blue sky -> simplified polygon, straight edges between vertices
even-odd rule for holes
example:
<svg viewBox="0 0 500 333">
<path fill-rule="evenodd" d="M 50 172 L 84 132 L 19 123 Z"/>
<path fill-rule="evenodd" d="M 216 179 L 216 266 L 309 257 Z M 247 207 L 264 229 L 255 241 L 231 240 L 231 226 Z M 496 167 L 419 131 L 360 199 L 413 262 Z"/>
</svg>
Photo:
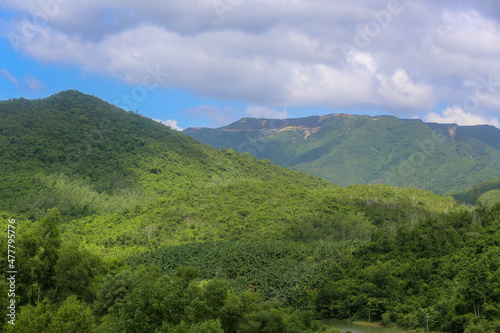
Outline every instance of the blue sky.
<svg viewBox="0 0 500 333">
<path fill-rule="evenodd" d="M 76 89 L 178 128 L 225 125 L 242 117 L 280 118 L 327 114 L 340 112 L 372 115 L 389 114 L 405 118 L 421 118 L 428 121 L 457 123 L 463 125 L 486 123 L 499 127 L 500 93 L 500 23 L 500 6 L 497 1 L 447 1 L 407 0 L 375 1 L 361 0 L 357 2 L 301 0 L 292 2 L 257 0 L 253 1 L 197 0 L 186 2 L 162 1 L 137 2 L 126 0 L 86 1 L 62 0 L 24 1 L 4 0 L 0 6 L 0 99 L 19 98 L 43 98 L 62 90 Z"/>
</svg>

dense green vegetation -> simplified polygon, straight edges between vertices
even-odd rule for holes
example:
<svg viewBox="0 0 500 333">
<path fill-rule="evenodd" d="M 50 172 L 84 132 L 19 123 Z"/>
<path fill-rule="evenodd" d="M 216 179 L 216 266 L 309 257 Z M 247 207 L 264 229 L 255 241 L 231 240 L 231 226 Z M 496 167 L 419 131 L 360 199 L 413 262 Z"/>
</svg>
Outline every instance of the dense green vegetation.
<svg viewBox="0 0 500 333">
<path fill-rule="evenodd" d="M 466 190 L 452 194 L 455 199 L 461 202 L 469 204 L 474 204 L 481 196 L 486 195 L 486 193 L 491 191 L 500 190 L 500 178 L 496 178 L 477 184 Z"/>
<path fill-rule="evenodd" d="M 132 203 L 137 196 L 150 201 L 162 196 L 167 196 L 187 190 L 204 183 L 218 183 L 226 181 L 254 180 L 290 182 L 312 188 L 326 184 L 321 179 L 280 168 L 247 155 L 231 152 L 214 150 L 176 131 L 135 113 L 126 112 L 94 97 L 75 91 L 65 91 L 45 99 L 37 100 L 20 99 L 0 102 L 0 184 L 0 209 L 36 213 L 51 207 L 61 197 L 65 197 L 65 206 L 62 211 L 71 210 L 71 203 L 94 191 L 92 202 L 87 205 L 90 210 L 106 206 L 106 210 L 116 210 L 107 202 L 109 197 L 118 196 Z M 76 209 L 72 216 L 87 214 Z M 122 205 L 116 200 L 118 210 Z"/>
<path fill-rule="evenodd" d="M 450 128 L 453 128 L 454 138 L 458 140 L 469 137 L 482 142 L 498 150 L 500 149 L 500 131 L 496 128 L 492 126 L 488 125 L 461 126 L 450 124 L 427 123 L 429 127 L 436 131 L 444 133 L 450 130 Z"/>
<path fill-rule="evenodd" d="M 500 206 L 492 201 L 497 193 L 490 190 L 478 197 L 479 206 L 465 206 L 448 197 L 421 190 L 378 185 L 337 186 L 318 178 L 281 167 L 229 149 L 216 150 L 135 113 L 125 112 L 91 96 L 70 90 L 42 100 L 15 100 L 0 102 L 0 155 L 1 159 L 0 218 L 6 226 L 9 219 L 16 219 L 12 243 L 15 247 L 16 289 L 16 326 L 9 324 L 7 315 L 0 324 L 3 332 L 337 332 L 333 329 L 321 328 L 317 321 L 326 318 L 366 320 L 370 311 L 372 320 L 389 326 L 394 325 L 420 330 L 428 316 L 430 330 L 452 332 L 498 332 L 500 328 Z M 9 282 L 8 257 L 0 257 L 0 304 L 7 314 Z M 8 233 L 0 233 L 1 253 L 7 253 Z"/>
<path fill-rule="evenodd" d="M 415 329 L 423 328 L 428 316 L 431 330 L 451 332 L 496 332 L 500 327 L 500 256 L 499 248 L 500 205 L 494 207 L 434 214 L 413 224 L 403 223 L 391 233 L 375 226 L 370 240 L 334 241 L 260 241 L 192 242 L 161 247 L 129 256 L 125 261 L 115 256 L 100 255 L 65 238 L 58 230 L 62 218 L 56 208 L 38 223 L 19 219 L 16 239 L 18 271 L 22 272 L 16 281 L 18 316 L 16 331 L 25 332 L 42 331 L 38 327 L 50 327 L 50 333 L 74 329 L 83 332 L 121 332 L 150 331 L 167 332 L 207 330 L 217 332 L 311 332 L 319 329 L 316 318 L 349 318 L 365 320 L 369 309 L 372 319 L 387 325 L 397 325 Z M 6 258 L 2 258 L 2 266 L 7 267 Z M 4 236 L 1 244 L 7 244 Z M 2 304 L 6 304 L 4 292 Z"/>
<path fill-rule="evenodd" d="M 269 158 L 273 163 L 287 167 L 302 170 L 341 185 L 378 183 L 431 190 L 439 194 L 448 194 L 463 190 L 476 184 L 500 175 L 500 130 L 492 126 L 479 126 L 459 127 L 455 125 L 427 124 L 419 120 L 405 120 L 387 116 L 376 117 L 337 114 L 327 116 L 280 120 L 258 119 L 246 118 L 219 129 L 190 128 L 183 132 L 216 148 L 230 148 L 244 152 L 249 152 L 260 159 Z"/>
<path fill-rule="evenodd" d="M 481 195 L 478 200 L 479 203 L 485 206 L 490 207 L 500 203 L 500 190 L 491 190 Z"/>
<path fill-rule="evenodd" d="M 420 220 L 440 213 L 465 209 L 449 198 L 444 198 L 426 191 L 399 189 L 379 185 L 344 188 L 330 188 L 313 190 L 279 182 L 241 182 L 231 184 L 198 188 L 184 194 L 162 199 L 154 203 L 117 212 L 96 214 L 76 219 L 61 225 L 63 233 L 77 242 L 85 242 L 97 250 L 115 253 L 131 252 L 164 244 L 176 245 L 186 242 L 214 240 L 252 241 L 265 240 L 283 240 L 306 241 L 320 240 L 333 241 L 359 239 L 368 240 L 375 226 L 392 233 L 402 224 L 415 224 Z"/>
</svg>

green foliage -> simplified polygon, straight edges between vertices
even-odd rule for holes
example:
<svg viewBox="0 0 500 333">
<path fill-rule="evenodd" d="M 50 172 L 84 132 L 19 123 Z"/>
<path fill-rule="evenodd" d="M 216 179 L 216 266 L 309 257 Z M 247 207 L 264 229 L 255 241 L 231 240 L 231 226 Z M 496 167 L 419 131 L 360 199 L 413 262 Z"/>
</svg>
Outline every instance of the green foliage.
<svg viewBox="0 0 500 333">
<path fill-rule="evenodd" d="M 95 288 L 94 281 L 97 276 L 101 275 L 104 270 L 102 259 L 97 255 L 86 249 L 81 249 L 78 244 L 73 243 L 69 243 L 62 246 L 60 251 L 58 260 L 55 266 L 55 286 L 58 291 L 58 298 L 65 299 L 71 295 L 77 295 L 88 302 L 94 299 Z"/>
<path fill-rule="evenodd" d="M 480 197 L 488 192 L 496 190 L 500 190 L 500 178 L 496 178 L 477 184 L 470 188 L 466 190 L 452 194 L 455 199 L 461 202 L 468 204 L 476 204 Z M 491 195 L 495 198 L 497 198 L 494 191 Z M 490 200 L 489 196 L 486 196 L 487 200 Z"/>
<path fill-rule="evenodd" d="M 130 189 L 118 189 L 111 195 L 105 192 L 97 192 L 94 186 L 90 185 L 89 181 L 76 178 L 72 180 L 63 174 L 46 176 L 39 174 L 36 180 L 44 189 L 29 199 L 30 210 L 31 216 L 36 217 L 43 216 L 47 210 L 53 207 L 57 207 L 63 216 L 72 217 L 82 217 L 90 214 L 115 212 L 124 210 L 130 207 L 147 204 L 153 201 L 153 197 L 149 197 L 143 193 Z"/>
<path fill-rule="evenodd" d="M 171 275 L 182 266 L 192 266 L 200 268 L 200 277 L 204 279 L 222 278 L 226 280 L 236 291 L 244 291 L 250 287 L 261 294 L 266 299 L 294 306 L 299 305 L 307 306 L 314 296 L 315 290 L 323 280 L 331 275 L 331 267 L 338 265 L 344 267 L 350 265 L 353 259 L 352 252 L 364 243 L 360 241 L 328 242 L 319 241 L 310 243 L 296 242 L 267 242 L 262 241 L 253 243 L 219 242 L 192 243 L 161 248 L 136 255 L 128 260 L 132 268 L 142 264 L 157 264 L 164 272 Z"/>
<path fill-rule="evenodd" d="M 477 191 L 478 206 L 471 208 L 457 203 L 454 199 L 415 189 L 375 185 L 336 186 L 312 176 L 282 168 L 230 149 L 216 150 L 136 114 L 125 112 L 94 98 L 70 90 L 42 100 L 28 101 L 23 99 L 1 102 L 0 147 L 0 220 L 16 218 L 16 281 L 16 328 L 3 322 L 2 331 L 46 332 L 339 332 L 317 326 L 317 318 L 370 319 L 422 331 L 428 322 L 430 330 L 452 332 L 497 332 L 500 318 L 500 205 L 489 202 L 497 192 Z M 306 128 L 275 121 L 281 131 L 275 133 L 276 157 L 284 160 L 292 149 L 288 140 L 295 139 L 298 155 L 285 163 L 328 163 L 321 159 L 340 147 L 352 147 L 352 158 L 361 166 L 369 163 L 374 152 L 362 143 L 372 139 L 380 156 L 392 150 L 414 154 L 410 141 L 393 142 L 393 147 L 379 144 L 376 133 L 388 139 L 407 133 L 433 134 L 419 121 L 403 122 L 394 118 L 336 116 L 322 119 L 329 127 L 310 130 L 320 122 L 317 116 L 306 119 Z M 495 154 L 465 137 L 453 141 L 449 138 L 435 149 L 447 162 L 427 158 L 422 171 L 439 185 L 449 181 L 446 168 L 451 165 L 457 174 L 470 166 L 468 156 Z M 362 175 L 362 167 L 346 168 L 345 159 L 332 161 L 346 181 Z M 247 126 L 259 130 L 262 122 L 250 119 L 227 129 L 228 138 Z M 383 165 L 381 157 L 365 168 L 390 170 L 401 164 L 396 158 Z M 6 275 L 2 273 L 0 304 L 8 305 Z M 7 252 L 7 234 L 0 233 L 1 248 Z M 463 179 L 443 186 L 443 190 L 462 186 Z M 0 256 L 1 267 L 8 267 L 7 256 Z M 488 173 L 478 169 L 477 180 Z M 339 134 L 333 142 L 329 130 Z M 412 184 L 426 186 L 412 178 Z M 316 142 L 312 151 L 306 145 Z M 460 157 L 451 153 L 458 148 Z"/>
<path fill-rule="evenodd" d="M 67 299 L 59 306 L 51 303 L 47 300 L 42 302 L 38 302 L 36 306 L 30 305 L 23 307 L 18 319 L 16 321 L 15 325 L 8 325 L 6 332 L 12 332 L 31 333 L 35 332 L 46 333 L 56 333 L 60 332 L 77 333 L 92 333 L 95 326 L 95 319 L 88 305 L 83 302 L 77 300 L 76 296 L 72 296 Z"/>
<path fill-rule="evenodd" d="M 178 325 L 167 330 L 161 331 L 163 330 L 158 330 L 158 332 L 181 333 L 224 333 L 219 320 L 208 320 L 201 323 L 193 323 L 189 324 L 182 322 Z"/>
<path fill-rule="evenodd" d="M 171 196 L 197 187 L 201 184 L 212 184 L 218 180 L 235 182 L 243 179 L 267 181 L 272 180 L 313 188 L 327 185 L 325 181 L 259 161 L 252 157 L 230 151 L 222 152 L 203 145 L 191 138 L 138 114 L 124 111 L 94 97 L 75 91 L 65 91 L 45 99 L 35 100 L 18 99 L 0 102 L 0 158 L 3 162 L 0 166 L 0 209 L 27 213 L 31 219 L 38 218 L 55 205 L 67 217 L 85 216 L 97 212 L 115 211 L 138 204 L 145 205 L 159 196 Z"/>
<path fill-rule="evenodd" d="M 464 332 L 465 333 L 495 333 L 500 331 L 500 322 L 498 322 L 478 321 L 467 326 L 467 327 Z"/>
<path fill-rule="evenodd" d="M 288 312 L 273 303 L 261 301 L 258 293 L 247 291 L 236 294 L 231 291 L 228 282 L 218 279 L 202 280 L 196 277 L 196 270 L 188 267 L 179 269 L 172 279 L 166 275 L 161 275 L 159 269 L 155 266 L 140 266 L 136 271 L 123 274 L 119 277 L 107 277 L 108 281 L 102 286 L 97 303 L 110 301 L 105 290 L 110 284 L 113 279 L 122 280 L 126 275 L 130 289 L 115 300 L 108 308 L 107 314 L 103 316 L 96 332 L 250 332 L 299 332 L 298 328 L 303 328 L 302 333 L 317 327 L 313 319 L 313 313 L 300 311 L 296 312 Z"/>
<path fill-rule="evenodd" d="M 374 236 L 371 243 L 354 252 L 355 260 L 340 274 L 336 274 L 334 279 L 324 281 L 317 298 L 317 311 L 326 317 L 367 319 L 369 309 L 373 320 L 379 320 L 388 325 L 396 325 L 416 329 L 425 328 L 427 317 L 431 331 L 463 332 L 467 328 L 481 332 L 482 327 L 488 327 L 499 317 L 498 307 L 500 282 L 496 275 L 500 266 L 500 258 L 498 248 L 500 240 L 492 231 L 499 227 L 498 207 L 492 210 L 486 209 L 470 213 L 465 212 L 443 215 L 438 219 L 430 219 L 410 228 L 406 226 L 400 227 L 395 236 L 380 234 Z"/>
<path fill-rule="evenodd" d="M 357 239 L 368 240 L 375 226 L 382 228 L 386 232 L 394 233 L 398 226 L 405 224 L 415 225 L 420 220 L 439 213 L 467 209 L 456 204 L 452 198 L 444 198 L 427 191 L 393 188 L 381 185 L 326 188 L 313 190 L 282 182 L 245 182 L 234 183 L 203 187 L 161 200 L 144 207 L 139 206 L 120 212 L 96 215 L 74 220 L 61 226 L 66 237 L 91 244 L 94 249 L 108 253 L 123 255 L 164 244 L 181 244 L 187 242 L 214 240 L 253 241 L 262 240 L 331 241 Z"/>
<path fill-rule="evenodd" d="M 500 189 L 496 189 L 498 190 L 492 190 L 482 194 L 478 199 L 478 203 L 488 207 L 492 207 L 497 204 L 500 203 Z"/>
<path fill-rule="evenodd" d="M 20 275 L 21 282 L 19 286 L 21 298 L 32 304 L 43 299 L 54 287 L 55 268 L 59 257 L 59 251 L 61 244 L 61 238 L 58 224 L 60 223 L 60 214 L 57 208 L 48 211 L 46 217 L 39 222 L 34 223 L 26 222 L 17 224 L 17 243 L 18 253 L 17 258 L 19 270 L 24 273 Z"/>
<path fill-rule="evenodd" d="M 403 120 L 389 116 L 376 117 L 336 114 L 327 116 L 280 120 L 254 119 L 246 118 L 219 129 L 187 129 L 183 132 L 216 148 L 231 148 L 243 152 L 249 152 L 260 159 L 269 159 L 276 164 L 305 171 L 329 180 L 338 185 L 381 183 L 395 186 L 414 187 L 431 190 L 440 194 L 447 194 L 462 190 L 498 175 L 500 162 L 500 130 L 492 126 L 475 126 L 455 128 L 455 136 L 449 133 L 450 125 L 426 124 L 419 120 Z"/>
</svg>

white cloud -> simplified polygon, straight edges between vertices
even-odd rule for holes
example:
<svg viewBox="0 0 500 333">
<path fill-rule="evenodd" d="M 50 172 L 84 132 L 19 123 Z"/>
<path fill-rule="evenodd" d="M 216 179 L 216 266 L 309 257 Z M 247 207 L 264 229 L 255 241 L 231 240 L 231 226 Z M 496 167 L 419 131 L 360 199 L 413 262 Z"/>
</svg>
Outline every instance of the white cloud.
<svg viewBox="0 0 500 333">
<path fill-rule="evenodd" d="M 401 1 L 401 12 L 391 16 L 389 22 L 368 37 L 368 43 L 345 56 L 340 45 L 355 45 L 356 35 L 368 26 L 374 27 L 377 23 L 373 13 L 387 10 L 388 2 L 368 0 L 351 1 L 273 0 L 235 1 L 232 10 L 226 12 L 222 21 L 209 0 L 157 1 L 108 0 L 66 1 L 48 14 L 37 1 L 4 0 L 2 6 L 34 18 L 41 11 L 47 14 L 47 24 L 39 25 L 28 41 L 20 46 L 23 53 L 40 61 L 75 66 L 84 71 L 113 76 L 131 85 L 142 85 L 149 68 L 158 68 L 170 74 L 160 83 L 164 86 L 180 88 L 204 97 L 242 101 L 251 105 L 282 106 L 324 106 L 347 109 L 367 107 L 377 107 L 400 116 L 412 116 L 431 110 L 438 101 L 446 100 L 459 105 L 472 92 L 462 82 L 492 75 L 500 78 L 500 68 L 497 64 L 500 56 L 500 7 L 497 0 L 469 1 L 467 7 L 457 7 L 455 1 Z M 499 94 L 491 94 L 482 100 L 485 116 L 492 117 L 500 104 Z M 25 23 L 13 20 L 11 32 L 21 35 L 27 31 Z M 221 110 L 231 116 L 232 110 Z"/>
<path fill-rule="evenodd" d="M 10 71 L 6 69 L 2 69 L 1 74 L 9 81 L 16 86 L 20 85 L 19 84 L 19 79 L 10 73 Z"/>
<path fill-rule="evenodd" d="M 500 129 L 500 122 L 498 118 L 486 118 L 480 115 L 473 114 L 465 111 L 459 106 L 454 106 L 443 110 L 441 114 L 433 113 L 429 113 L 425 116 L 424 120 L 427 122 L 443 123 L 448 124 L 456 124 L 462 126 L 467 126 L 485 124 L 494 126 Z"/>
<path fill-rule="evenodd" d="M 178 122 L 175 120 L 171 120 L 169 119 L 167 120 L 151 119 L 162 124 L 169 127 L 174 130 L 180 131 L 184 130 L 182 128 L 178 126 Z"/>
<path fill-rule="evenodd" d="M 35 77 L 30 75 L 25 75 L 24 77 L 24 81 L 27 86 L 31 89 L 36 91 L 37 90 L 41 90 L 45 88 L 45 85 L 41 82 Z"/>
<path fill-rule="evenodd" d="M 41 90 L 46 86 L 41 82 L 35 77 L 31 75 L 24 75 L 23 80 L 25 85 L 32 90 Z M 4 77 L 8 80 L 14 85 L 19 88 L 21 88 L 20 81 L 17 77 L 13 75 L 10 71 L 6 69 L 2 69 L 1 74 Z"/>
<path fill-rule="evenodd" d="M 250 106 L 246 108 L 245 112 L 245 116 L 248 117 L 256 118 L 277 119 L 285 119 L 289 117 L 288 111 L 285 109 L 282 111 L 277 111 L 279 110 L 260 106 Z"/>
</svg>

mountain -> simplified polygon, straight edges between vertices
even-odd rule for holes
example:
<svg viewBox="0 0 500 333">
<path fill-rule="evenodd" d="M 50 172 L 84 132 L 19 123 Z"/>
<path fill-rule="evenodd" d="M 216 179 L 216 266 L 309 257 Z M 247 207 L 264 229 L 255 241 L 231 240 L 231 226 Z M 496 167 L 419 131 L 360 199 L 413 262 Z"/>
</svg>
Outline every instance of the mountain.
<svg viewBox="0 0 500 333">
<path fill-rule="evenodd" d="M 252 181 L 282 181 L 310 187 L 325 185 L 325 181 L 275 166 L 263 161 L 256 161 L 253 157 L 236 153 L 218 151 L 206 146 L 183 134 L 133 112 L 127 112 L 97 98 L 75 91 L 64 91 L 48 98 L 36 100 L 18 99 L 0 102 L 0 209 L 35 210 L 39 205 L 49 207 L 53 198 L 43 191 L 63 188 L 67 196 L 74 187 L 85 188 L 96 195 L 118 196 L 142 196 L 141 200 L 152 199 L 197 187 L 204 183 L 247 180 Z"/>
<path fill-rule="evenodd" d="M 443 133 L 447 132 L 451 137 L 456 140 L 460 140 L 469 137 L 475 139 L 484 143 L 500 151 L 500 130 L 494 126 L 486 125 L 464 126 L 459 126 L 455 124 L 449 124 L 427 123 L 429 127 L 438 132 Z"/>
<path fill-rule="evenodd" d="M 164 243 L 175 244 L 192 241 L 285 239 L 302 240 L 368 238 L 373 224 L 391 228 L 398 224 L 413 223 L 420 216 L 458 209 L 453 200 L 422 191 L 395 189 L 388 187 L 354 187 L 347 189 L 335 186 L 326 180 L 271 164 L 268 160 L 257 160 L 254 156 L 227 149 L 217 150 L 143 116 L 122 110 L 97 98 L 75 91 L 65 91 L 47 98 L 38 100 L 19 99 L 0 102 L 0 176 L 0 210 L 8 211 L 36 220 L 44 217 L 47 211 L 55 207 L 61 212 L 64 223 L 60 228 L 66 238 L 82 242 L 95 249 L 115 250 L 121 253 Z M 368 117 L 353 119 L 360 123 L 373 121 Z M 312 117 L 306 125 L 313 125 L 319 121 Z M 260 129 L 260 121 L 255 121 L 252 129 Z M 287 129 L 284 134 L 296 133 Z"/>
<path fill-rule="evenodd" d="M 18 99 L 0 102 L 0 216 L 8 228 L 0 236 L 0 266 L 7 268 L 1 274 L 0 304 L 9 311 L 0 324 L 0 332 L 220 332 L 341 332 L 332 328 L 321 328 L 315 319 L 326 318 L 365 320 L 422 331 L 427 318 L 430 330 L 444 332 L 498 332 L 500 328 L 500 261 L 496 244 L 500 243 L 500 206 L 467 207 L 452 199 L 425 190 L 377 185 L 336 186 L 320 178 L 272 164 L 269 160 L 225 148 L 216 150 L 150 119 L 119 109 L 97 98 L 72 90 L 39 100 Z M 280 151 L 261 145 L 253 146 L 295 165 L 316 161 L 342 147 L 357 148 L 353 156 L 363 163 L 382 163 L 387 152 L 411 150 L 412 139 L 403 140 L 404 133 L 419 134 L 421 152 L 429 161 L 435 152 L 444 159 L 454 157 L 453 149 L 471 149 L 470 154 L 492 154 L 495 148 L 481 141 L 489 137 L 453 139 L 417 121 L 403 121 L 393 117 L 360 117 L 339 115 L 288 121 L 247 120 L 222 132 L 236 142 L 239 134 L 270 140 Z M 289 147 L 300 147 L 298 156 L 287 157 Z M 342 171 L 354 177 L 362 168 Z M 381 141 L 399 138 L 386 148 Z M 369 161 L 374 149 L 382 156 Z M 316 145 L 312 150 L 308 145 L 312 138 Z"/>
<path fill-rule="evenodd" d="M 304 171 L 329 180 L 338 185 L 383 183 L 395 186 L 413 187 L 430 190 L 440 194 L 448 194 L 465 189 L 475 184 L 500 175 L 500 130 L 492 126 L 477 126 L 463 127 L 455 125 L 427 124 L 419 120 L 405 120 L 390 116 L 375 117 L 341 114 L 280 120 L 245 118 L 227 126 L 215 129 L 201 128 L 188 128 L 183 132 L 204 143 L 217 148 L 225 147 L 244 152 L 249 152 L 259 159 L 268 159 L 275 164 Z"/>
</svg>

